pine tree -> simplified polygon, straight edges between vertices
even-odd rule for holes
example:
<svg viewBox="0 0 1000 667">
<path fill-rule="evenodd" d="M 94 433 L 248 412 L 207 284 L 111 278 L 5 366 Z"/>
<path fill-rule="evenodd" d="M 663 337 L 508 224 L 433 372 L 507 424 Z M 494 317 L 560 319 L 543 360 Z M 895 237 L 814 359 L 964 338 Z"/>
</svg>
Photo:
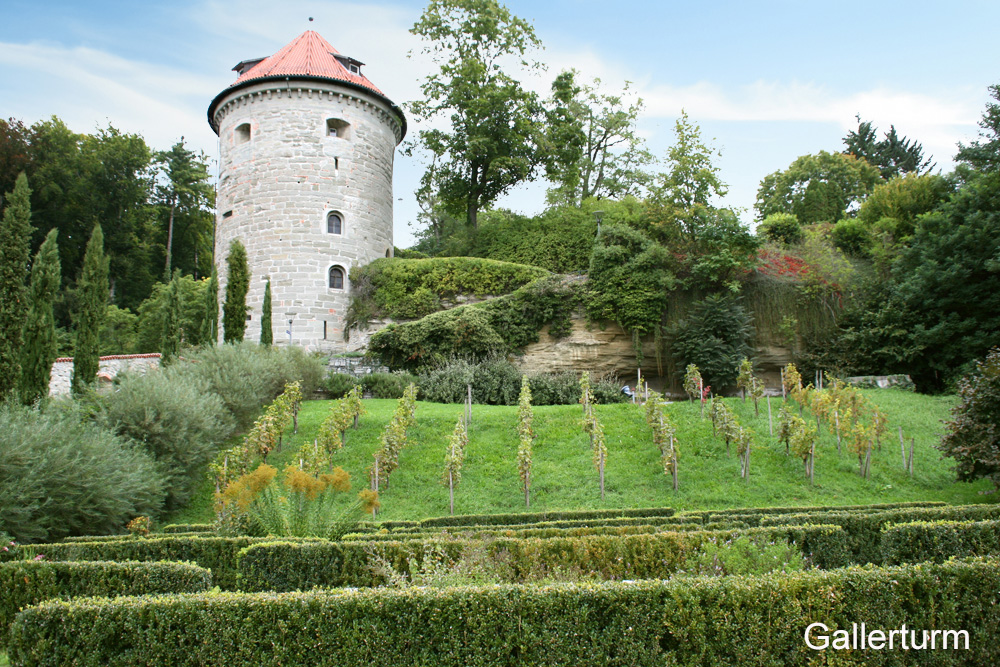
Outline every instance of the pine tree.
<svg viewBox="0 0 1000 667">
<path fill-rule="evenodd" d="M 177 354 L 180 345 L 181 335 L 181 309 L 180 286 L 180 271 L 176 268 L 167 290 L 167 303 L 164 315 L 162 341 L 163 339 L 162 356 L 163 362 L 167 362 Z"/>
<path fill-rule="evenodd" d="M 101 327 L 106 313 L 109 293 L 109 264 L 104 252 L 104 239 L 101 226 L 97 224 L 94 229 L 86 248 L 81 275 L 77 288 L 79 307 L 76 320 L 77 329 L 74 356 L 74 369 L 72 379 L 72 389 L 74 394 L 79 394 L 94 380 L 99 369 L 99 340 Z"/>
<path fill-rule="evenodd" d="M 23 331 L 24 346 L 22 355 L 21 398 L 25 404 L 32 404 L 48 396 L 51 368 L 57 354 L 57 349 L 53 307 L 54 300 L 61 283 L 61 267 L 57 242 L 58 230 L 54 228 L 49 232 L 35 257 L 31 270 L 30 301 Z"/>
<path fill-rule="evenodd" d="M 217 269 L 213 266 L 211 277 L 205 293 L 205 317 L 202 327 L 201 337 L 204 342 L 211 346 L 216 345 L 218 337 L 218 321 L 219 317 L 218 288 L 218 280 Z"/>
<path fill-rule="evenodd" d="M 17 179 L 13 191 L 7 194 L 7 203 L 0 226 L 0 402 L 10 397 L 20 385 L 21 365 L 22 329 L 28 307 L 25 282 L 30 254 L 30 241 L 33 230 L 31 224 L 30 191 L 26 177 L 22 172 Z"/>
<path fill-rule="evenodd" d="M 268 279 L 266 284 L 262 309 L 261 326 L 260 345 L 270 347 L 273 342 L 272 315 L 272 300 L 270 280 Z"/>
<path fill-rule="evenodd" d="M 246 299 L 250 279 L 247 255 L 245 248 L 239 240 L 235 240 L 231 243 L 227 260 L 228 274 L 223 311 L 224 340 L 228 343 L 236 343 L 242 341 L 245 335 L 247 310 Z"/>
</svg>

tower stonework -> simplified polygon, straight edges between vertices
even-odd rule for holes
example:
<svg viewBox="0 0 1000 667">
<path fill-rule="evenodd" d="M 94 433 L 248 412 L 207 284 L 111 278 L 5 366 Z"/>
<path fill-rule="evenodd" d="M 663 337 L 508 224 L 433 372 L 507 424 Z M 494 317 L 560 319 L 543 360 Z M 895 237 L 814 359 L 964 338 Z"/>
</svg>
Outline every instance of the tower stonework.
<svg viewBox="0 0 1000 667">
<path fill-rule="evenodd" d="M 294 344 L 321 351 L 343 351 L 345 316 L 349 300 L 349 269 L 393 253 L 393 209 L 392 176 L 395 149 L 406 132 L 406 120 L 400 109 L 361 73 L 362 63 L 340 54 L 316 32 L 307 31 L 270 58 L 240 62 L 235 68 L 239 78 L 215 98 L 208 109 L 209 122 L 220 138 L 220 156 L 215 253 L 222 295 L 227 281 L 226 260 L 232 240 L 239 239 L 247 249 L 251 280 L 247 303 L 251 318 L 245 331 L 247 340 L 258 340 L 265 281 L 271 279 L 274 344 Z"/>
</svg>

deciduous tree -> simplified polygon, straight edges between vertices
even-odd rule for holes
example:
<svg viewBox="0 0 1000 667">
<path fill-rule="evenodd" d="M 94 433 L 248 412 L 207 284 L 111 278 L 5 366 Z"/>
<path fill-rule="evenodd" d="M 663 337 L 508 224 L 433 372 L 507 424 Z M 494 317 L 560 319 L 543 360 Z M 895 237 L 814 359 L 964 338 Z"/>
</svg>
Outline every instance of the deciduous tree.
<svg viewBox="0 0 1000 667">
<path fill-rule="evenodd" d="M 515 185 L 530 179 L 542 160 L 539 138 L 541 130 L 542 106 L 537 97 L 504 71 L 501 64 L 506 59 L 520 60 L 523 67 L 536 67 L 526 60 L 528 52 L 541 45 L 531 25 L 494 0 L 431 0 L 411 32 L 429 43 L 423 49 L 439 67 L 438 71 L 426 78 L 422 86 L 423 99 L 410 104 L 409 109 L 419 122 L 443 117 L 451 124 L 448 130 L 432 128 L 421 130 L 415 144 L 436 158 L 440 198 L 445 209 L 454 215 L 465 217 L 467 225 L 476 228 L 480 209 L 489 205 Z"/>
</svg>

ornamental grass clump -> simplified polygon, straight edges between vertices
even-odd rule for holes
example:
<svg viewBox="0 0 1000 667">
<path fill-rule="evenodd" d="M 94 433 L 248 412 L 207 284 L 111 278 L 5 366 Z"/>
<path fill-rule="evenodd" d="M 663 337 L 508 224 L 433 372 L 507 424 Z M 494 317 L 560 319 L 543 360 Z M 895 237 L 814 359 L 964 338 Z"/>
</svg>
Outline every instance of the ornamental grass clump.
<svg viewBox="0 0 1000 667">
<path fill-rule="evenodd" d="M 272 466 L 262 464 L 253 471 L 234 480 L 217 497 L 217 507 L 222 532 L 263 537 L 318 537 L 335 540 L 354 529 L 362 513 L 370 511 L 377 502 L 377 495 L 366 489 L 352 502 L 345 505 L 343 497 L 351 488 L 350 475 L 339 466 L 330 473 L 313 475 L 293 465 L 287 467 L 278 482 L 277 470 Z"/>
</svg>

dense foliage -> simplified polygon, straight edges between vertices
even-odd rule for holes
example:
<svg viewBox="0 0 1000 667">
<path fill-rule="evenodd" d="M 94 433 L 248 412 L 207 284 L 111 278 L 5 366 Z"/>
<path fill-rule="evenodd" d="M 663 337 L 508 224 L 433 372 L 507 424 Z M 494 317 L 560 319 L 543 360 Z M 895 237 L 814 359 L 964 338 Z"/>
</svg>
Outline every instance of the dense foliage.
<svg viewBox="0 0 1000 667">
<path fill-rule="evenodd" d="M 695 303 L 685 317 L 669 331 L 672 350 L 680 366 L 696 365 L 706 384 L 718 392 L 735 384 L 741 360 L 751 354 L 749 344 L 752 334 L 750 319 L 737 297 L 715 294 Z"/>
<path fill-rule="evenodd" d="M 28 268 L 30 247 L 29 242 L 33 229 L 31 225 L 30 190 L 26 177 L 23 173 L 18 176 L 13 192 L 6 192 L 6 203 L 0 223 L 0 401 L 16 395 L 19 389 L 22 370 L 21 363 L 22 329 L 29 305 L 25 279 Z"/>
<path fill-rule="evenodd" d="M 549 333 L 556 336 L 568 333 L 570 315 L 576 306 L 578 297 L 577 284 L 555 277 L 534 281 L 508 295 L 477 304 L 462 306 L 429 315 L 415 322 L 389 325 L 375 334 L 370 341 L 369 351 L 390 368 L 417 369 L 436 366 L 453 356 L 467 356 L 471 358 L 482 358 L 501 352 L 511 352 L 529 343 L 537 341 L 539 332 L 545 325 L 549 325 Z"/>
<path fill-rule="evenodd" d="M 443 302 L 461 296 L 482 298 L 507 294 L 539 278 L 548 275 L 548 271 L 532 266 L 469 257 L 453 258 L 440 257 L 425 259 L 379 259 L 365 266 L 352 269 L 350 278 L 353 289 L 348 325 L 365 325 L 368 319 L 388 317 L 398 319 L 419 318 L 444 308 Z"/>
<path fill-rule="evenodd" d="M 136 515 L 156 515 L 162 507 L 165 484 L 161 470 L 152 456 L 137 445 L 83 420 L 81 415 L 63 406 L 55 406 L 43 413 L 8 406 L 0 408 L 0 528 L 22 542 L 56 540 L 66 536 L 117 532 Z"/>
<path fill-rule="evenodd" d="M 76 337 L 74 347 L 74 365 L 72 377 L 73 394 L 79 394 L 95 381 L 99 366 L 99 345 L 101 328 L 106 312 L 109 293 L 108 263 L 104 253 L 104 238 L 101 226 L 97 224 L 94 228 L 87 245 L 77 291 L 79 303 L 76 318 Z"/>
<path fill-rule="evenodd" d="M 960 402 L 952 411 L 953 419 L 946 424 L 947 430 L 939 446 L 945 455 L 956 460 L 959 479 L 971 480 L 983 477 L 990 479 L 996 488 L 1000 488 L 1000 348 L 994 348 L 983 361 L 978 362 L 974 371 L 958 382 Z"/>
</svg>

